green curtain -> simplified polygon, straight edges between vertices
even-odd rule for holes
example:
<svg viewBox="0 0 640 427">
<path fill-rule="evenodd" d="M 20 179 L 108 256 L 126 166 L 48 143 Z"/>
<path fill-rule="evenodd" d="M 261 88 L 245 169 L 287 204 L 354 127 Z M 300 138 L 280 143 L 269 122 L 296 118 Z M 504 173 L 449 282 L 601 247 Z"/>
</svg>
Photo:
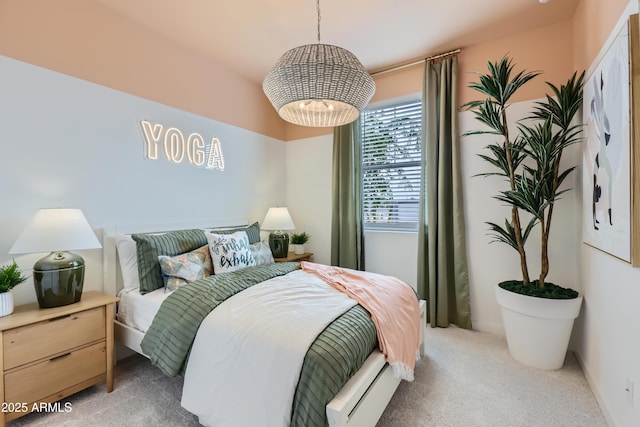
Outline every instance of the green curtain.
<svg viewBox="0 0 640 427">
<path fill-rule="evenodd" d="M 334 128 L 333 155 L 332 204 L 331 265 L 360 270 L 364 270 L 364 243 L 361 200 L 362 194 L 360 124 L 360 118 L 352 123 Z"/>
<path fill-rule="evenodd" d="M 457 121 L 457 57 L 453 56 L 437 62 L 427 61 L 424 74 L 423 91 L 423 110 L 422 161 L 424 168 L 421 190 L 418 249 L 418 294 L 427 301 L 427 317 L 431 327 L 447 327 L 451 323 L 471 330 L 471 320 L 462 192 L 459 137 Z"/>
</svg>

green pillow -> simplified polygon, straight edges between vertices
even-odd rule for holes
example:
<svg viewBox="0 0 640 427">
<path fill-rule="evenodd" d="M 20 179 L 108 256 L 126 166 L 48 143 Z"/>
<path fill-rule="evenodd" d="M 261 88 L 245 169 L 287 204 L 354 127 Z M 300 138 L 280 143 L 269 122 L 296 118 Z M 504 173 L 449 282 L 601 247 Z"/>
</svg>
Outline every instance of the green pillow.
<svg viewBox="0 0 640 427">
<path fill-rule="evenodd" d="M 136 243 L 140 289 L 141 295 L 155 290 L 164 287 L 161 268 L 158 258 L 159 255 L 174 256 L 189 252 L 208 244 L 203 230 L 197 229 L 181 230 L 158 235 L 144 234 L 133 234 L 131 236 Z"/>
<path fill-rule="evenodd" d="M 249 243 L 252 244 L 260 242 L 261 238 L 260 237 L 260 229 L 259 222 L 256 222 L 251 225 L 244 227 L 240 227 L 231 229 L 217 230 L 218 229 L 211 230 L 212 233 L 219 234 L 232 234 L 238 231 L 244 231 L 248 234 Z"/>
</svg>

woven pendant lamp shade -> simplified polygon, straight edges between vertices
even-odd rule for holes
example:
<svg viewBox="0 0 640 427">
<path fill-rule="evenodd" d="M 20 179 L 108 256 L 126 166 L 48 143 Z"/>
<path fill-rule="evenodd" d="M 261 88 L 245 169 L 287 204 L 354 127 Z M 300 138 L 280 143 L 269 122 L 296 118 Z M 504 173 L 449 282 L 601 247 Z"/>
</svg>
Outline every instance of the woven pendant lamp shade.
<svg viewBox="0 0 640 427">
<path fill-rule="evenodd" d="M 316 127 L 333 127 L 350 123 L 357 119 L 360 112 L 368 103 L 375 91 L 375 84 L 358 59 L 348 50 L 336 46 L 317 43 L 297 47 L 286 52 L 267 75 L 263 83 L 264 92 L 280 116 L 286 121 L 303 126 Z"/>
</svg>

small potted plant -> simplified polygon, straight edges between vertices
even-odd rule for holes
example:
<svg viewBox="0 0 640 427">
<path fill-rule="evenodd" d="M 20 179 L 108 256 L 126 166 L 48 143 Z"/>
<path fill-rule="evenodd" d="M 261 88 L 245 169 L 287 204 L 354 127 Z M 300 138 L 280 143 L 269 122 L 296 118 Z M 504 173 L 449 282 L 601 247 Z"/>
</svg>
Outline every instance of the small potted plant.
<svg viewBox="0 0 640 427">
<path fill-rule="evenodd" d="M 13 295 L 11 291 L 14 287 L 26 281 L 27 277 L 24 276 L 22 271 L 18 266 L 14 260 L 11 264 L 0 267 L 0 317 L 8 315 L 12 313 L 14 308 Z"/>
<path fill-rule="evenodd" d="M 305 252 L 304 245 L 309 240 L 310 236 L 307 232 L 300 233 L 291 233 L 291 243 L 293 247 L 295 254 L 302 254 Z"/>
</svg>

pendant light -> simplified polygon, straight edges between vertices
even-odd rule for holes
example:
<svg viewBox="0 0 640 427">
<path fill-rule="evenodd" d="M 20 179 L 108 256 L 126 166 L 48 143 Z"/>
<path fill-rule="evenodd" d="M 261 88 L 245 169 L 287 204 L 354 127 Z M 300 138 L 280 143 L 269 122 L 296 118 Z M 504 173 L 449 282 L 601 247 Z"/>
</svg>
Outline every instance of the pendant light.
<svg viewBox="0 0 640 427">
<path fill-rule="evenodd" d="M 375 91 L 375 83 L 354 54 L 340 47 L 320 43 L 320 11 L 319 0 L 317 0 L 317 43 L 297 47 L 285 52 L 264 79 L 263 90 L 281 118 L 289 122 L 303 126 L 316 127 L 334 127 L 352 122 L 358 118 L 360 112 L 368 103 Z"/>
</svg>

